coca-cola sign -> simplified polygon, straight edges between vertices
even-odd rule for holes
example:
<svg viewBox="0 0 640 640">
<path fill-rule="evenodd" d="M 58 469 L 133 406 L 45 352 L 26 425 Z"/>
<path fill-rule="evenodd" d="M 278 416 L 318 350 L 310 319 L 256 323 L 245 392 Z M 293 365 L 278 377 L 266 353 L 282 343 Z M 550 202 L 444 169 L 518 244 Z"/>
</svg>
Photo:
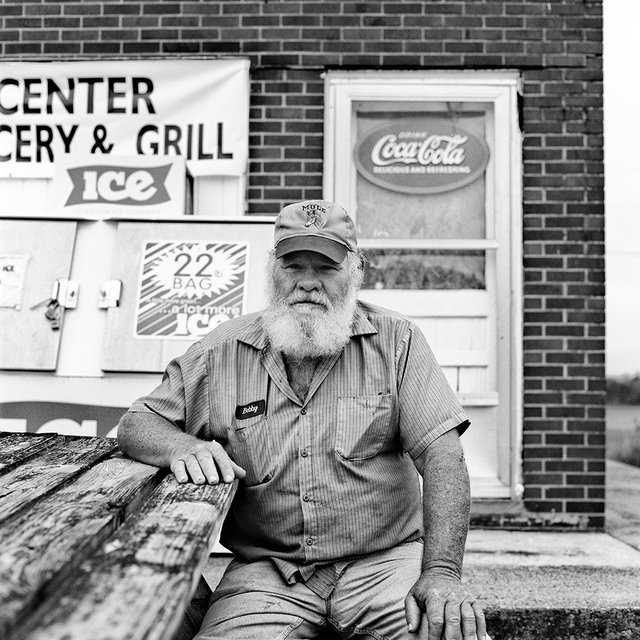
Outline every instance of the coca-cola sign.
<svg viewBox="0 0 640 640">
<path fill-rule="evenodd" d="M 438 117 L 421 117 L 388 122 L 372 131 L 360 141 L 354 154 L 358 171 L 367 180 L 386 189 L 404 193 L 428 194 L 457 189 L 476 180 L 484 173 L 489 157 L 489 150 L 484 140 L 463 128 L 449 119 Z"/>
</svg>

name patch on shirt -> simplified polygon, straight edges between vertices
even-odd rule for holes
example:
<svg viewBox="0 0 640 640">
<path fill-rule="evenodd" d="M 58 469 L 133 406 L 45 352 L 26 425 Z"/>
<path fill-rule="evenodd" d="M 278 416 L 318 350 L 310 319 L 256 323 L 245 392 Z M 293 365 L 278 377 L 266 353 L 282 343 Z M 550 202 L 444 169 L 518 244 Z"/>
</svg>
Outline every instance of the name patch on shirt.
<svg viewBox="0 0 640 640">
<path fill-rule="evenodd" d="M 261 415 L 265 413 L 266 405 L 265 400 L 258 400 L 245 405 L 236 407 L 235 415 L 236 419 L 240 420 L 252 418 Z"/>
</svg>

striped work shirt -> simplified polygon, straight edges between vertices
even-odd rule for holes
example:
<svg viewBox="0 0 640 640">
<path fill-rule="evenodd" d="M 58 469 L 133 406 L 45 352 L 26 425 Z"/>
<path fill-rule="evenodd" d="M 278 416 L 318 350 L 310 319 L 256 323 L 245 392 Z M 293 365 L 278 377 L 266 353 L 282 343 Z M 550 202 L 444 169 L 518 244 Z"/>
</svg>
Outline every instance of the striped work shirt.
<svg viewBox="0 0 640 640">
<path fill-rule="evenodd" d="M 272 350 L 258 314 L 250 314 L 222 324 L 169 364 L 160 385 L 149 395 L 136 401 L 129 411 L 148 411 L 158 414 L 192 435 L 221 442 L 233 460 L 246 470 L 222 530 L 221 542 L 243 560 L 271 557 L 288 581 L 297 570 L 304 579 L 313 573 L 315 565 L 367 554 L 422 537 L 421 491 L 414 461 L 436 438 L 457 426 L 462 432 L 469 423 L 420 330 L 405 317 L 359 301 L 350 341 L 340 354 L 319 361 L 304 402 L 298 398 L 289 384 L 281 354 Z"/>
</svg>

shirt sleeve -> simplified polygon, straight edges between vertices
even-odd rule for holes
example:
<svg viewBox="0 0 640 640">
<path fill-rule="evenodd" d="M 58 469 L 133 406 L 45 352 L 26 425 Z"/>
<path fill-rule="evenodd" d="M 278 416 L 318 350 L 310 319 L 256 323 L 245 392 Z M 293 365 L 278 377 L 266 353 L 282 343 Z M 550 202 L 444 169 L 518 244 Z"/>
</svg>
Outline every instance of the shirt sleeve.
<svg viewBox="0 0 640 640">
<path fill-rule="evenodd" d="M 210 439 L 208 393 L 208 382 L 203 350 L 200 343 L 195 343 L 181 356 L 171 361 L 164 372 L 161 383 L 149 394 L 135 400 L 129 410 L 131 412 L 149 412 L 160 416 L 187 433 L 205 439 Z"/>
<path fill-rule="evenodd" d="M 457 427 L 461 435 L 470 424 L 456 396 L 437 361 L 424 335 L 416 325 L 410 323 L 401 343 L 398 354 L 398 387 L 399 427 L 402 446 L 414 460 L 435 440 L 444 433 Z"/>
</svg>

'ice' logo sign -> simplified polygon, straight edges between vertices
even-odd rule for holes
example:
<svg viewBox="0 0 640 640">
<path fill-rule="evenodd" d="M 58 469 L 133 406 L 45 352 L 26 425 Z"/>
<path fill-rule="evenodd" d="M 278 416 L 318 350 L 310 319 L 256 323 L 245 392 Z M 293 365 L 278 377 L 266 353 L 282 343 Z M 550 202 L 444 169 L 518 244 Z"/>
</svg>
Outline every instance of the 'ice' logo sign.
<svg viewBox="0 0 640 640">
<path fill-rule="evenodd" d="M 95 165 L 66 169 L 73 184 L 73 189 L 67 201 L 65 206 L 84 204 L 98 204 L 141 205 L 145 206 L 159 204 L 169 201 L 170 197 L 165 185 L 165 181 L 172 164 L 147 168 L 106 165 Z"/>
</svg>

